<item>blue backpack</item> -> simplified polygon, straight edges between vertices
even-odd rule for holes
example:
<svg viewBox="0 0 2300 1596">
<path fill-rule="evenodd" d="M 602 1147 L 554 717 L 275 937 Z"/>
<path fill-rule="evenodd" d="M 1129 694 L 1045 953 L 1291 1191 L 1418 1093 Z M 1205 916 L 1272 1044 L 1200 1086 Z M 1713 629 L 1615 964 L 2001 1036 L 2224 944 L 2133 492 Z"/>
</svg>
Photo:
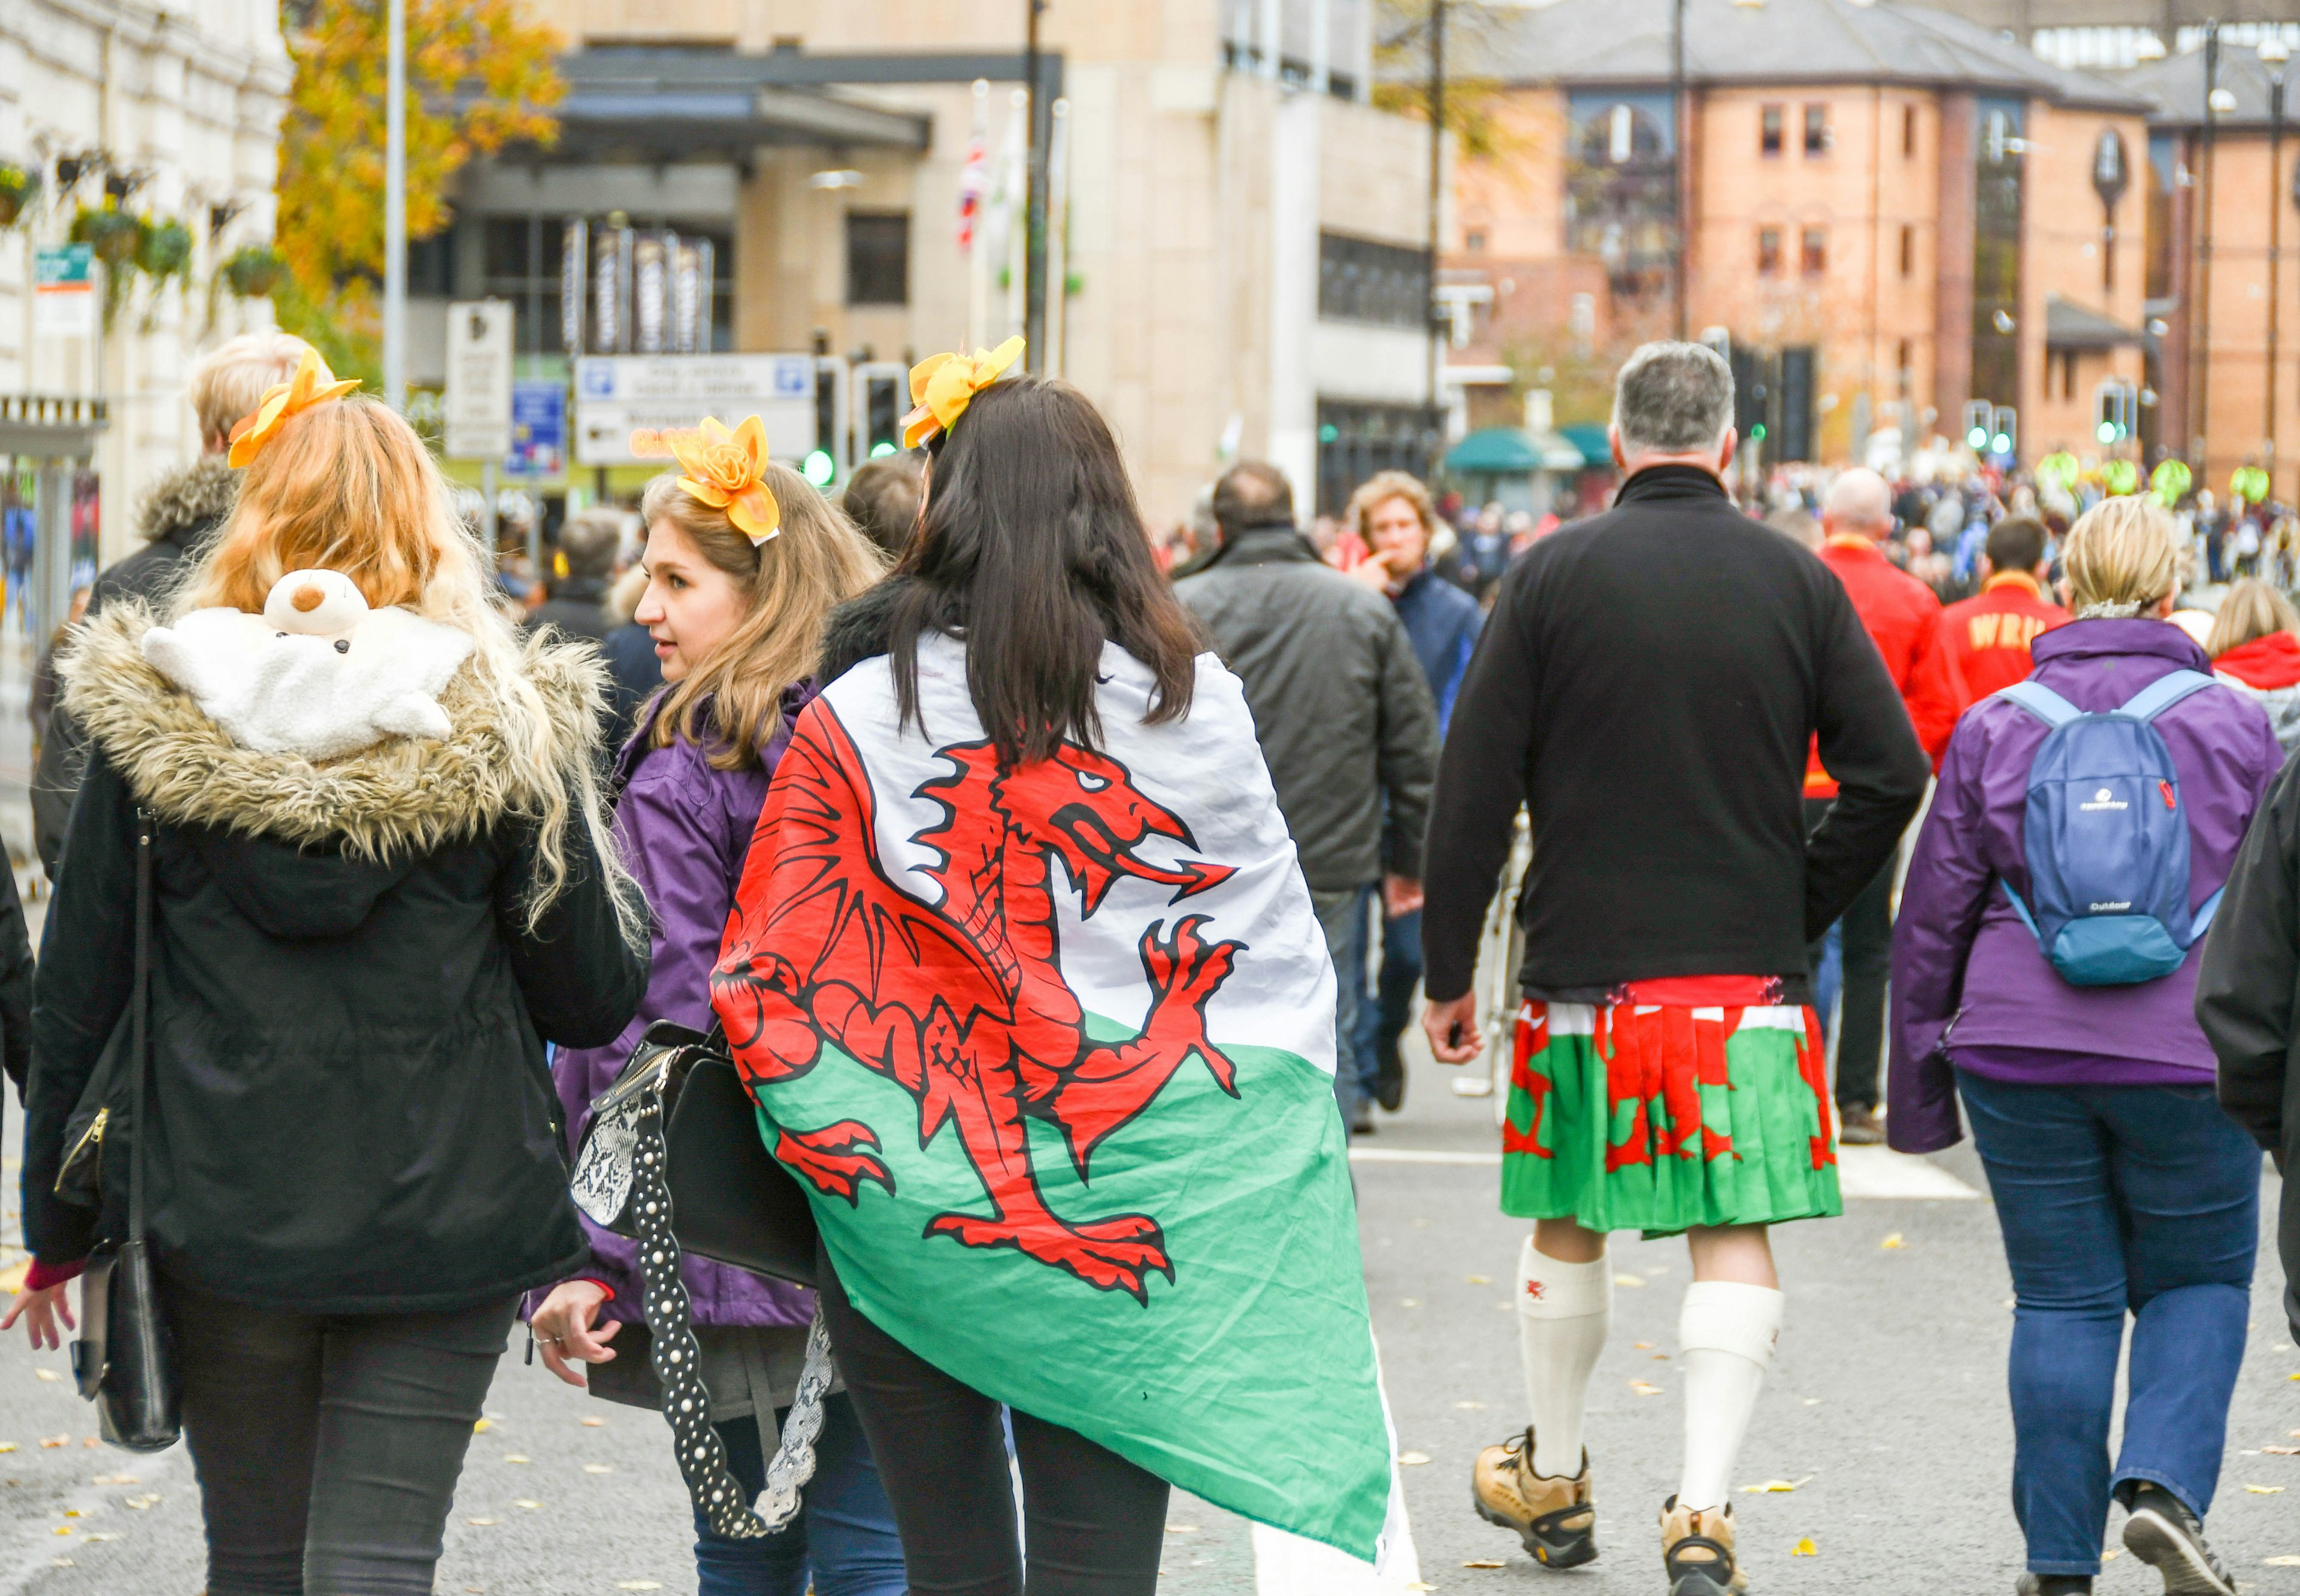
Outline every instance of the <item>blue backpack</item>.
<svg viewBox="0 0 2300 1596">
<path fill-rule="evenodd" d="M 2114 711 L 2087 714 L 2033 679 L 2013 684 L 1998 693 L 2051 728 L 2033 760 L 2028 779 L 2023 843 L 2034 902 L 2026 904 L 2006 882 L 2006 896 L 2057 972 L 2073 986 L 2134 985 L 2173 973 L 2208 927 L 2222 895 L 2217 890 L 2190 916 L 2190 829 L 2180 810 L 2178 779 L 2168 748 L 2152 722 L 2158 715 L 2214 681 L 2193 670 L 2177 670 L 2159 679 Z"/>
</svg>

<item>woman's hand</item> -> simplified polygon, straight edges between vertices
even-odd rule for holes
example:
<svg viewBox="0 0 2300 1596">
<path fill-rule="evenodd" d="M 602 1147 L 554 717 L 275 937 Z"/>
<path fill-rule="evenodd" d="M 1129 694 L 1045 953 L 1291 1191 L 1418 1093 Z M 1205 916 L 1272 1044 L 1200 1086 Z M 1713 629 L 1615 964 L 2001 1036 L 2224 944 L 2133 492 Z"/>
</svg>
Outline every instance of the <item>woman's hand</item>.
<svg viewBox="0 0 2300 1596">
<path fill-rule="evenodd" d="M 555 1285 L 530 1319 L 531 1332 L 549 1369 L 563 1381 L 580 1389 L 588 1384 L 583 1375 L 569 1368 L 570 1359 L 587 1364 L 612 1361 L 617 1354 L 605 1344 L 621 1327 L 618 1322 L 609 1321 L 592 1330 L 600 1307 L 609 1297 L 605 1289 L 594 1280 L 578 1279 Z"/>
<path fill-rule="evenodd" d="M 63 1343 L 57 1320 L 65 1331 L 78 1327 L 66 1298 L 67 1282 L 37 1291 L 21 1288 L 14 1295 L 0 1322 L 0 1334 L 12 1328 L 20 1318 L 24 1319 L 33 1349 L 59 1349 Z"/>
</svg>

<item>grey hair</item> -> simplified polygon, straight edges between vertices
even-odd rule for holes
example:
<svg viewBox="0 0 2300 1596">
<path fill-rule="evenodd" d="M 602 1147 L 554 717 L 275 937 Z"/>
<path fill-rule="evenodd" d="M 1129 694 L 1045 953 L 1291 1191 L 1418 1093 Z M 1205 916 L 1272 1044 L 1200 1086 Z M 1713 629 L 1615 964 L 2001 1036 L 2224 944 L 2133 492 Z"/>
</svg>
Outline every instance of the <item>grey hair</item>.
<svg viewBox="0 0 2300 1596">
<path fill-rule="evenodd" d="M 1729 363 L 1711 348 L 1695 343 L 1666 341 L 1646 344 L 1634 351 L 1617 375 L 1612 420 L 1625 458 L 1651 453 L 1684 454 L 1716 448 L 1734 420 L 1735 387 Z"/>
</svg>

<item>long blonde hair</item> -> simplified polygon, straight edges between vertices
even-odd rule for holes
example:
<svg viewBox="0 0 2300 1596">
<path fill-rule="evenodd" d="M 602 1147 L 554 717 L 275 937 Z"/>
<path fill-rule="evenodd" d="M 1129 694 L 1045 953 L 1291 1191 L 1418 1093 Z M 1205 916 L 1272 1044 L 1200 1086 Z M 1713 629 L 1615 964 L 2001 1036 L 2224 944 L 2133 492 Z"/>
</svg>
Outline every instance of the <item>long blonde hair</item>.
<svg viewBox="0 0 2300 1596">
<path fill-rule="evenodd" d="M 2266 581 L 2255 578 L 2242 579 L 2231 586 L 2221 603 L 2204 645 L 2207 654 L 2215 659 L 2235 648 L 2279 631 L 2300 633 L 2300 613 L 2285 596 Z"/>
<path fill-rule="evenodd" d="M 2136 496 L 2109 497 L 2078 519 L 2069 533 L 2062 556 L 2077 619 L 2140 616 L 2178 588 L 2180 576 L 2176 527 L 2170 515 L 2150 499 Z"/>
<path fill-rule="evenodd" d="M 887 569 L 884 554 L 796 470 L 770 462 L 762 478 L 780 507 L 780 532 L 756 546 L 729 520 L 726 511 L 704 504 L 679 487 L 676 477 L 666 473 L 648 484 L 640 511 L 648 529 L 665 520 L 686 535 L 708 563 L 734 578 L 746 603 L 743 619 L 683 679 L 666 689 L 653 724 L 650 744 L 660 748 L 681 738 L 704 747 L 713 769 L 754 769 L 781 724 L 783 693 L 817 668 L 825 623 L 832 609 L 878 582 Z M 708 705 L 708 730 L 697 725 Z"/>
<path fill-rule="evenodd" d="M 471 636 L 475 645 L 467 668 L 498 717 L 500 738 L 529 790 L 544 795 L 538 815 L 538 877 L 530 884 L 525 910 L 530 931 L 569 884 L 566 827 L 579 819 L 604 873 L 627 940 L 645 946 L 647 934 L 642 898 L 620 860 L 589 750 L 563 748 L 543 697 L 522 666 L 527 646 L 488 599 L 488 555 L 471 531 L 453 512 L 447 485 L 417 434 L 381 402 L 354 394 L 292 416 L 243 474 L 237 505 L 212 548 L 175 586 L 171 613 L 219 606 L 260 613 L 272 585 L 290 570 L 323 568 L 349 577 L 371 607 L 401 606 Z"/>
</svg>

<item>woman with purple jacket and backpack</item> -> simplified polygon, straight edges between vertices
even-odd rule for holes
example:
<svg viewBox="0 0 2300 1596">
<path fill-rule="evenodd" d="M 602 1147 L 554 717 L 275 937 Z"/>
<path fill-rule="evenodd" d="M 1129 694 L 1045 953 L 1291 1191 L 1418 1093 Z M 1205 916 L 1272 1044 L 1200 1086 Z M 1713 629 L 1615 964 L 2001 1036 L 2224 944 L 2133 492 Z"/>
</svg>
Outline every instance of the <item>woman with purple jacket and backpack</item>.
<svg viewBox="0 0 2300 1596">
<path fill-rule="evenodd" d="M 2114 498 L 2079 520 L 2064 548 L 2076 619 L 2036 639 L 2032 677 L 1968 710 L 1955 729 L 1908 874 L 1895 935 L 1888 1137 L 1896 1150 L 1922 1153 L 1959 1141 L 1961 1097 L 1990 1182 L 2017 1296 L 2009 1379 L 2016 1436 L 2012 1500 L 2028 1543 L 2028 1596 L 2066 1596 L 2092 1591 L 2112 1497 L 2128 1509 L 2123 1543 L 2163 1575 L 2167 1592 L 2235 1592 L 2201 1533 L 2221 1469 L 2228 1407 L 2245 1345 L 2257 1226 L 2260 1152 L 2214 1101 L 2214 1059 L 2192 1013 L 2205 920 L 2282 755 L 2262 710 L 2223 684 L 2164 678 L 2212 667 L 2186 633 L 2166 621 L 2178 591 L 2175 532 L 2166 513 L 2141 498 Z M 2108 1439 L 2127 1312 L 2134 1318 L 2121 1451 L 2112 1467 Z M 2137 719 L 2096 720 L 2129 705 Z"/>
<path fill-rule="evenodd" d="M 615 768 L 618 839 L 652 910 L 654 969 L 639 1013 L 611 1046 L 560 1052 L 554 1069 L 573 1147 L 579 1146 L 592 1101 L 612 1084 L 646 1027 L 661 1018 L 703 1032 L 712 1025 L 708 983 L 772 773 L 797 712 L 812 697 L 823 626 L 831 610 L 878 580 L 883 561 L 856 530 L 795 471 L 766 462 L 745 426 L 731 439 L 681 454 L 688 478 L 658 477 L 642 499 L 648 585 L 634 617 L 653 636 L 667 687 L 646 705 Z M 847 1397 L 833 1388 L 800 1518 L 781 1533 L 752 1541 L 721 1538 L 696 1515 L 700 1596 L 901 1596 L 906 1575 L 891 1509 Z M 755 1499 L 798 1378 L 813 1308 L 813 1293 L 688 1255 L 682 1261 L 712 1414 L 735 1476 Z M 635 1244 L 584 1218 L 592 1262 L 535 1306 L 530 1327 L 547 1366 L 570 1384 L 587 1384 L 603 1398 L 660 1410 L 662 1400 L 647 1356 Z"/>
</svg>

